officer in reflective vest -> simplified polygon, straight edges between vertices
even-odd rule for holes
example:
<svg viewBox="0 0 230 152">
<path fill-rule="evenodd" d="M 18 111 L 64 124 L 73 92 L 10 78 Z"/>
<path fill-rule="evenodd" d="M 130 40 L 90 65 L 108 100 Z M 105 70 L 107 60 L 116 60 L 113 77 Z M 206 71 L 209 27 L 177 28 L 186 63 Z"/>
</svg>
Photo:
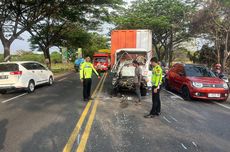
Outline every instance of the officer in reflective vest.
<svg viewBox="0 0 230 152">
<path fill-rule="evenodd" d="M 85 62 L 81 64 L 80 73 L 80 77 L 81 81 L 83 84 L 83 97 L 84 101 L 87 101 L 93 99 L 90 97 L 91 93 L 90 95 L 92 80 L 92 76 L 93 70 L 94 72 L 98 77 L 100 80 L 100 76 L 99 75 L 93 66 L 93 64 L 89 61 L 91 60 L 89 56 L 88 55 L 85 59 Z"/>
<path fill-rule="evenodd" d="M 157 58 L 153 58 L 150 60 L 152 67 L 153 65 L 152 76 L 152 108 L 149 114 L 144 117 L 147 118 L 153 118 L 155 116 L 159 116 L 160 114 L 161 109 L 160 94 L 160 88 L 161 88 L 160 86 L 162 82 L 162 69 L 159 64 L 158 66 Z"/>
</svg>

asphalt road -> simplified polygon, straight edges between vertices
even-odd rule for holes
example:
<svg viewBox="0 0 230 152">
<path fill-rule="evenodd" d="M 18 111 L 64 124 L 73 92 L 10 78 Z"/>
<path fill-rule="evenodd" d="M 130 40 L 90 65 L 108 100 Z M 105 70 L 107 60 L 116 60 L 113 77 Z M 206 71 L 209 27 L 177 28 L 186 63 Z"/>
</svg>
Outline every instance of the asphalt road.
<svg viewBox="0 0 230 152">
<path fill-rule="evenodd" d="M 168 152 L 181 152 L 185 151 L 194 152 L 230 152 L 230 102 L 221 103 L 202 101 L 184 101 L 179 95 L 163 90 L 161 92 L 162 110 L 162 114 L 158 117 L 146 120 L 143 116 L 148 113 L 151 107 L 151 96 L 143 97 L 143 101 L 141 105 L 135 106 L 135 95 L 131 93 L 124 96 L 129 98 L 126 102 L 121 102 L 123 98 L 117 97 L 111 97 L 109 77 L 105 76 L 99 81 L 95 77 L 92 89 L 94 100 L 87 102 L 82 102 L 82 88 L 79 80 L 79 76 L 75 74 L 70 74 L 57 79 L 53 87 L 45 86 L 39 87 L 33 94 L 24 94 L 24 92 L 15 92 L 4 95 L 0 95 L 0 152 L 76 152 L 151 152 L 155 151 Z"/>
<path fill-rule="evenodd" d="M 62 150 L 82 112 L 87 103 L 82 101 L 82 89 L 81 84 L 79 80 L 79 76 L 75 74 L 71 74 L 64 77 L 58 78 L 55 82 L 53 86 L 43 86 L 36 89 L 34 93 L 30 94 L 24 94 L 24 92 L 15 92 L 4 95 L 0 95 L 0 152 L 58 152 Z M 3 102 L 14 97 L 22 94 L 25 95 L 15 99 L 2 103 Z M 92 88 L 94 89 L 99 80 L 95 80 Z"/>
</svg>

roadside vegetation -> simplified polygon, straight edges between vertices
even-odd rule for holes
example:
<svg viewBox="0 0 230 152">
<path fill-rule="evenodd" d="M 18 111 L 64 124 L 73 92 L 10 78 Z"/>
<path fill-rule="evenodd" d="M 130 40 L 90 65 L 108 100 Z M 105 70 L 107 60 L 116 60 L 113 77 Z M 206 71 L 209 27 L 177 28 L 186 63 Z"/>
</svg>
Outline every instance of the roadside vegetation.
<svg viewBox="0 0 230 152">
<path fill-rule="evenodd" d="M 116 27 L 113 29 L 149 29 L 153 31 L 153 54 L 160 60 L 165 62 L 170 66 L 175 62 L 188 62 L 204 64 L 210 67 L 214 64 L 219 63 L 222 65 L 222 70 L 226 71 L 230 73 L 230 35 L 230 4 L 229 0 L 188 0 L 184 1 L 180 0 L 133 0 L 128 8 L 125 0 L 76 1 L 70 0 L 56 0 L 44 1 L 40 0 L 34 1 L 14 1 L 2 0 L 0 3 L 0 39 L 4 47 L 4 54 L 0 58 L 2 60 L 18 60 L 31 59 L 31 55 L 15 56 L 11 54 L 10 45 L 17 39 L 22 39 L 21 34 L 26 31 L 32 36 L 29 40 L 31 44 L 31 50 L 39 50 L 43 52 L 43 57 L 34 56 L 32 59 L 38 60 L 44 64 L 44 60 L 48 61 L 47 65 L 50 69 L 52 64 L 59 62 L 58 57 L 54 58 L 49 49 L 54 46 L 59 48 L 62 53 L 62 47 L 66 47 L 69 50 L 76 50 L 81 47 L 84 55 L 92 55 L 97 49 L 109 48 L 108 43 L 110 39 L 97 33 L 101 28 L 104 23 L 111 23 Z M 199 51 L 193 52 L 184 45 L 185 43 L 189 44 L 192 40 L 202 40 L 201 44 L 195 46 Z M 72 58 L 76 58 L 73 52 Z"/>
<path fill-rule="evenodd" d="M 116 25 L 116 29 L 149 29 L 153 31 L 153 44 L 154 54 L 159 60 L 164 61 L 170 66 L 176 61 L 187 62 L 188 59 L 194 63 L 204 64 L 210 67 L 212 65 L 219 63 L 222 65 L 222 70 L 229 71 L 230 74 L 230 36 L 229 38 L 230 30 L 230 4 L 229 0 L 212 0 L 208 1 L 204 0 L 196 1 L 198 0 L 188 0 L 184 1 L 180 0 L 135 0 L 129 8 L 121 10 L 119 15 L 113 17 L 114 24 Z M 186 50 L 185 41 L 189 46 L 189 42 L 195 40 L 202 40 L 203 43 L 199 44 L 200 46 L 195 45 L 199 50 L 196 52 L 191 52 L 190 50 Z M 178 51 L 182 53 L 177 54 Z"/>
<path fill-rule="evenodd" d="M 55 75 L 57 74 L 61 74 L 69 71 L 73 71 L 74 70 L 74 66 L 73 61 L 69 61 L 68 63 L 62 63 L 62 56 L 61 54 L 57 52 L 53 52 L 52 54 L 51 52 L 51 56 L 52 66 L 51 70 Z M 44 64 L 44 59 L 43 55 L 38 54 L 34 54 L 31 52 L 21 52 L 16 55 L 12 55 L 11 57 L 11 61 L 36 61 Z M 0 62 L 3 62 L 3 54 L 0 54 Z"/>
</svg>

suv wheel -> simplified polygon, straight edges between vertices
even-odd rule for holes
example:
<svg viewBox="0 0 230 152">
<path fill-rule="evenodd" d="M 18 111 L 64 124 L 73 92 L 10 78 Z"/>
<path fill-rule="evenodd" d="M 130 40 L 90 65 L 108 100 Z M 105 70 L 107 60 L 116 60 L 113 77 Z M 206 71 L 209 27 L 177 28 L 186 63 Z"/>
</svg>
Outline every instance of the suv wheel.
<svg viewBox="0 0 230 152">
<path fill-rule="evenodd" d="M 53 78 L 54 77 L 50 76 L 48 84 L 51 86 L 53 83 Z"/>
<path fill-rule="evenodd" d="M 28 86 L 27 91 L 28 89 L 28 93 L 30 93 L 34 92 L 35 88 L 35 83 L 31 80 L 30 79 Z"/>
<path fill-rule="evenodd" d="M 188 101 L 191 100 L 191 98 L 189 90 L 187 86 L 184 86 L 182 89 L 182 95 L 185 101 L 186 100 Z"/>
</svg>

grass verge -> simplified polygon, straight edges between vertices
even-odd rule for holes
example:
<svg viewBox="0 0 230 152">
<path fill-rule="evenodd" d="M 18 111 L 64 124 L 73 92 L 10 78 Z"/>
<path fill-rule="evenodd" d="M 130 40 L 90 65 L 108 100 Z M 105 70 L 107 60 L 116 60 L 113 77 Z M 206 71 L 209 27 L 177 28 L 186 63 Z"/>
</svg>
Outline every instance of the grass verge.
<svg viewBox="0 0 230 152">
<path fill-rule="evenodd" d="M 65 64 L 59 63 L 55 64 L 52 64 L 51 69 L 51 71 L 55 74 L 53 75 L 57 75 L 62 74 L 67 72 L 72 71 L 74 70 L 74 66 L 73 63 L 67 63 Z"/>
</svg>

